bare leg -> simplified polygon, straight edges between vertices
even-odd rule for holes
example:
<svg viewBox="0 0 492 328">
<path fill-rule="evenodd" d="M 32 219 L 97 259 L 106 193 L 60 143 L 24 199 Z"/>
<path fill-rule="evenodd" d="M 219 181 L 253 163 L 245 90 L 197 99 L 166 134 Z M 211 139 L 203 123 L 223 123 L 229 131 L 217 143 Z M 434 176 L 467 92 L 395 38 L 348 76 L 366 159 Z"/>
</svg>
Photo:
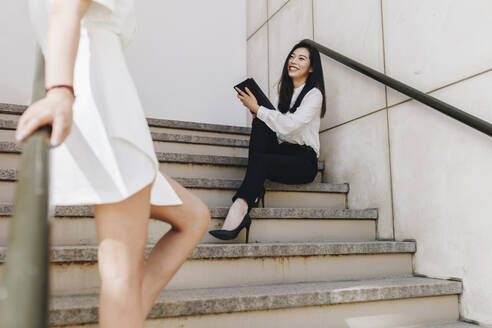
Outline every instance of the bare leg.
<svg viewBox="0 0 492 328">
<path fill-rule="evenodd" d="M 150 211 L 150 185 L 122 202 L 94 206 L 99 246 L 98 253 L 99 269 L 101 280 L 100 309 L 99 311 L 100 327 L 104 328 L 115 327 L 143 328 L 144 324 L 142 309 L 142 285 L 144 261 L 144 255 Z"/>
<path fill-rule="evenodd" d="M 145 265 L 143 284 L 143 314 L 146 318 L 157 297 L 202 238 L 208 227 L 210 219 L 209 211 L 206 205 L 202 201 L 172 179 L 166 176 L 171 185 L 184 204 L 177 206 L 151 206 L 151 217 L 171 224 L 172 229 L 162 237 L 153 249 Z"/>
</svg>

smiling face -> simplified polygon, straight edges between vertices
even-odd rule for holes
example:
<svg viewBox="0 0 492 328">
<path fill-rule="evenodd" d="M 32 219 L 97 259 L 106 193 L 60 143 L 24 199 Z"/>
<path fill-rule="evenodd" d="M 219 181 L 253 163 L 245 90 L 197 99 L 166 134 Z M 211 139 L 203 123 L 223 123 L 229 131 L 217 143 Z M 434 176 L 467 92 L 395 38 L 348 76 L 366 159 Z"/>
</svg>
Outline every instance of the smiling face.
<svg viewBox="0 0 492 328">
<path fill-rule="evenodd" d="M 308 49 L 304 48 L 296 48 L 291 54 L 288 61 L 288 75 L 294 80 L 300 81 L 301 80 L 306 80 L 309 74 L 309 73 L 313 71 L 310 60 L 310 53 Z"/>
</svg>

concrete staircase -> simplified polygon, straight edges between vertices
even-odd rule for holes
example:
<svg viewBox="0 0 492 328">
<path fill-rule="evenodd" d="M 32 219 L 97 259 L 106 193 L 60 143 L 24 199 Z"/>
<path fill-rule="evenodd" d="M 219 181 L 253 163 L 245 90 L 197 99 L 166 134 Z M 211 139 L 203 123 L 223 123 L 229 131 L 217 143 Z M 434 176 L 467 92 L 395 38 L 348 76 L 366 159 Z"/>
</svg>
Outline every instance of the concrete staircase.
<svg viewBox="0 0 492 328">
<path fill-rule="evenodd" d="M 250 236 L 250 244 L 244 244 L 244 231 L 231 243 L 222 243 L 207 234 L 156 302 L 145 327 L 332 327 L 336 328 L 395 327 L 448 328 L 473 326 L 459 321 L 458 298 L 463 289 L 460 282 L 419 277 L 413 273 L 412 256 L 416 249 L 415 241 L 376 241 L 376 222 L 378 214 L 376 209 L 346 209 L 349 184 L 330 184 L 323 180 L 324 163 L 319 163 L 319 172 L 315 182 L 300 186 L 290 186 L 271 182 L 267 184 L 266 208 L 252 210 L 253 223 Z M 203 199 L 211 209 L 212 219 L 210 229 L 219 228 L 231 202 L 231 196 L 245 173 L 249 128 L 148 119 L 161 168 Z M 57 207 L 52 227 L 51 274 L 52 297 L 50 320 L 54 326 L 82 327 L 97 327 L 99 281 L 97 271 L 97 247 L 92 208 L 85 206 Z M 24 110 L 23 106 L 0 104 L 0 277 L 5 263 L 7 238 L 21 149 L 14 142 L 13 136 L 19 114 Z M 148 250 L 170 228 L 167 224 L 152 221 L 149 227 Z"/>
</svg>

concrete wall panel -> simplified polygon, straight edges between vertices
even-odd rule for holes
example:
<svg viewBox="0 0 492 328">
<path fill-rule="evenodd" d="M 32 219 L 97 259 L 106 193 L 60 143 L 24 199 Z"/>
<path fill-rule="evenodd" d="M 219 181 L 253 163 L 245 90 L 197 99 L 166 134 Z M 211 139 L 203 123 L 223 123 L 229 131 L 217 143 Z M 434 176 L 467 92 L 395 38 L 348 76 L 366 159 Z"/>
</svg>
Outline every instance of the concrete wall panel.
<svg viewBox="0 0 492 328">
<path fill-rule="evenodd" d="M 263 91 L 268 95 L 269 88 L 268 63 L 268 38 L 267 25 L 265 25 L 260 29 L 247 41 L 247 76 L 254 78 Z M 245 111 L 246 119 L 249 126 L 251 122 L 251 116 L 248 111 Z"/>
<path fill-rule="evenodd" d="M 313 34 L 312 9 L 312 0 L 290 0 L 269 22 L 269 49 L 270 53 L 269 62 L 270 86 L 270 96 L 277 90 L 276 86 L 279 81 L 284 62 L 293 46 L 298 42 L 306 38 L 312 38 Z"/>
<path fill-rule="evenodd" d="M 389 75 L 423 91 L 427 92 L 478 73 L 492 68 L 492 42 L 490 42 L 490 32 L 492 28 L 492 2 L 488 0 L 460 1 L 441 0 L 383 0 L 384 32 L 386 56 L 386 68 Z M 394 104 L 405 98 L 396 92 L 389 92 L 389 103 Z"/>
<path fill-rule="evenodd" d="M 381 14 L 381 4 L 379 0 L 314 0 L 314 40 L 325 46 L 381 72 L 384 72 L 384 65 Z M 325 79 L 328 113 L 322 122 L 322 129 L 326 129 L 364 115 L 386 106 L 385 91 L 384 86 L 345 66 L 322 55 Z"/>
<path fill-rule="evenodd" d="M 492 264 L 488 248 L 492 226 L 490 215 L 492 211 L 492 170 L 492 138 L 416 102 L 412 101 L 395 107 L 390 110 L 391 157 L 394 195 L 395 227 L 397 239 L 413 238 L 417 240 L 418 250 L 414 260 L 416 272 L 436 277 L 455 277 L 462 278 L 464 282 L 464 293 L 462 299 L 462 316 L 485 323 L 492 324 L 492 283 L 489 279 L 492 275 Z M 473 109 L 492 122 L 492 114 L 489 109 L 492 102 L 492 94 L 485 91 L 492 86 L 492 73 L 488 73 L 436 92 L 436 96 L 447 101 Z"/>
<path fill-rule="evenodd" d="M 393 228 L 391 202 L 391 189 L 390 182 L 387 125 L 387 115 L 385 110 L 327 131 L 320 135 L 322 147 L 320 159 L 325 161 L 325 182 L 342 183 L 350 183 L 350 191 L 348 197 L 349 208 L 379 208 L 378 229 L 378 239 L 393 239 Z"/>
<path fill-rule="evenodd" d="M 267 21 L 267 12 L 268 0 L 248 0 L 247 11 L 247 34 L 248 38 L 263 24 Z"/>
<path fill-rule="evenodd" d="M 268 41 L 267 28 L 268 27 L 264 26 L 248 40 L 248 54 L 247 56 L 248 60 L 247 67 L 248 77 L 251 77 L 255 79 L 264 92 L 268 92 Z"/>
</svg>

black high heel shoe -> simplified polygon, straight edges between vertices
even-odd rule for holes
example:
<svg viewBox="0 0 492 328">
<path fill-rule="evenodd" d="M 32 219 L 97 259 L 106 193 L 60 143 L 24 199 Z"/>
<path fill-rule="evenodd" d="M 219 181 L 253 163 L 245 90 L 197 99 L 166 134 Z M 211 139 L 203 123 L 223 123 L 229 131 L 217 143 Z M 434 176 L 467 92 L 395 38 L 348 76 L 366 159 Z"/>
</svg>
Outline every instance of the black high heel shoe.
<svg viewBox="0 0 492 328">
<path fill-rule="evenodd" d="M 254 203 L 253 206 L 248 208 L 248 210 L 238 227 L 233 230 L 225 230 L 221 229 L 208 231 L 210 234 L 215 237 L 222 240 L 228 240 L 235 239 L 242 229 L 246 227 L 246 238 L 245 243 L 248 243 L 249 239 L 249 232 L 251 224 L 251 218 L 249 214 L 252 207 L 257 208 L 259 206 L 260 200 L 264 208 L 264 201 L 265 191 L 264 187 L 260 194 Z"/>
<path fill-rule="evenodd" d="M 213 230 L 209 231 L 210 234 L 215 237 L 222 240 L 230 240 L 236 238 L 237 236 L 243 228 L 246 228 L 246 238 L 245 243 L 248 243 L 249 237 L 249 232 L 251 224 L 251 219 L 249 215 L 249 210 L 248 212 L 243 218 L 241 222 L 238 227 L 233 230 Z"/>
</svg>

